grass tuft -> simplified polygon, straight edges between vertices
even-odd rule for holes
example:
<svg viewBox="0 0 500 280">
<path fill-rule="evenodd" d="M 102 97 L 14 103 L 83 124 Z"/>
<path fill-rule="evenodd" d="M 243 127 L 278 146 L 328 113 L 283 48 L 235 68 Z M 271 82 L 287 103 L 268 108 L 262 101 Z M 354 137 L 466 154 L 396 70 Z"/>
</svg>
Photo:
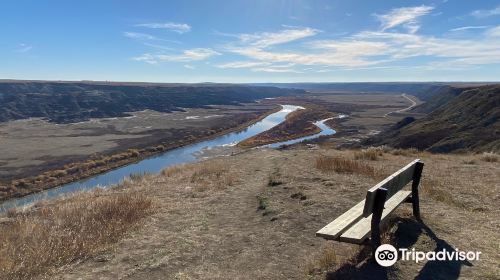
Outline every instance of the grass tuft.
<svg viewBox="0 0 500 280">
<path fill-rule="evenodd" d="M 371 160 L 374 161 L 379 159 L 383 154 L 383 150 L 379 148 L 376 148 L 372 147 L 370 148 L 365 149 L 355 152 L 354 154 L 354 158 L 357 159 Z"/>
<path fill-rule="evenodd" d="M 369 177 L 376 178 L 379 176 L 376 173 L 374 168 L 364 163 L 354 160 L 335 157 L 329 156 L 321 156 L 316 158 L 315 167 L 320 170 L 324 172 L 331 172 L 333 171 L 339 173 L 352 173 L 361 174 Z"/>
<path fill-rule="evenodd" d="M 306 261 L 306 267 L 305 265 L 306 274 L 309 275 L 320 273 L 328 270 L 333 267 L 337 264 L 337 257 L 336 252 L 334 246 L 331 242 L 329 242 L 323 246 L 322 250 L 317 254 L 313 256 L 310 260 Z"/>
<path fill-rule="evenodd" d="M 166 177 L 171 177 L 182 172 L 184 169 L 185 171 L 185 165 L 173 165 L 175 166 L 171 166 L 162 170 L 161 174 Z"/>
<path fill-rule="evenodd" d="M 481 159 L 482 160 L 486 162 L 498 162 L 498 156 L 494 153 L 488 153 L 486 152 L 482 154 Z"/>
</svg>

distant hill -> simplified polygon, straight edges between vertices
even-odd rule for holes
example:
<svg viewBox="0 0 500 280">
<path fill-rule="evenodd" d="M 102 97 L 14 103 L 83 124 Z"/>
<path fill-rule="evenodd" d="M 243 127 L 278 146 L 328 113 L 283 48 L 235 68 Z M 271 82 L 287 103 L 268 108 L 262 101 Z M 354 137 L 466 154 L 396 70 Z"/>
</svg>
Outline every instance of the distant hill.
<svg viewBox="0 0 500 280">
<path fill-rule="evenodd" d="M 409 118 L 404 120 L 378 136 L 367 140 L 364 145 L 377 145 L 386 144 L 394 147 L 405 148 L 413 147 L 434 152 L 445 152 L 470 150 L 475 151 L 500 151 L 500 85 L 484 86 L 470 89 L 452 89 L 444 91 L 416 110 L 426 111 L 434 109 L 429 115 L 417 120 Z"/>
<path fill-rule="evenodd" d="M 130 83 L 84 82 L 54 82 L 32 81 L 0 81 L 0 122 L 33 117 L 45 118 L 51 122 L 64 123 L 84 121 L 90 118 L 115 117 L 127 116 L 126 112 L 139 111 L 149 109 L 162 112 L 181 111 L 185 108 L 201 108 L 211 105 L 236 105 L 255 101 L 262 98 L 303 94 L 304 90 L 284 89 L 274 87 L 219 84 L 164 84 Z"/>
<path fill-rule="evenodd" d="M 423 101 L 429 101 L 435 96 L 445 91 L 454 90 L 459 90 L 465 87 L 477 87 L 489 83 L 454 83 L 432 82 L 354 82 L 350 83 L 272 83 L 252 84 L 256 85 L 274 86 L 284 88 L 293 88 L 302 89 L 310 91 L 338 91 L 358 93 L 360 92 L 367 93 L 391 93 L 398 94 L 405 93 L 416 96 Z"/>
</svg>

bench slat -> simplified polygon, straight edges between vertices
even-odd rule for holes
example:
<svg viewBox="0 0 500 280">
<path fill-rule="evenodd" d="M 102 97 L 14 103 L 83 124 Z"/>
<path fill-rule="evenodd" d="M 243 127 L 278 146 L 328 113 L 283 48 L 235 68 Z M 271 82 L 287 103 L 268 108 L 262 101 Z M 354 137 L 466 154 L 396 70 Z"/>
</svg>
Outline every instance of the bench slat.
<svg viewBox="0 0 500 280">
<path fill-rule="evenodd" d="M 335 240 L 345 231 L 352 225 L 354 224 L 362 218 L 363 209 L 365 200 L 363 200 L 349 210 L 327 225 L 321 229 L 316 233 L 316 236 L 322 237 L 328 240 Z"/>
<path fill-rule="evenodd" d="M 371 215 L 361 219 L 355 224 L 343 233 L 340 237 L 340 241 L 349 243 L 360 244 L 368 237 L 371 232 Z M 411 195 L 411 191 L 400 191 L 395 194 L 385 203 L 384 208 L 381 219 L 381 223 L 383 223 L 384 219 L 398 207 L 402 203 Z"/>
<path fill-rule="evenodd" d="M 416 163 L 420 161 L 420 159 L 416 159 L 410 163 L 382 181 L 367 191 L 366 200 L 365 198 L 366 203 L 364 207 L 363 213 L 363 217 L 366 217 L 372 213 L 372 211 L 375 195 L 376 190 L 380 188 L 385 188 L 388 190 L 387 197 L 389 199 L 406 185 L 413 180 Z"/>
</svg>

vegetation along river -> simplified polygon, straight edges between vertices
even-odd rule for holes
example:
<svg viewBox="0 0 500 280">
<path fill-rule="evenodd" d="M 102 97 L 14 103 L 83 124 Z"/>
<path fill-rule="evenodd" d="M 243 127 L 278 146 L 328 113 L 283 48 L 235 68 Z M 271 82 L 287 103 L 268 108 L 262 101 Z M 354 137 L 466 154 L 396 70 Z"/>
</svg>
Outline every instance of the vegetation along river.
<svg viewBox="0 0 500 280">
<path fill-rule="evenodd" d="M 88 190 L 97 187 L 111 186 L 120 183 L 123 179 L 132 174 L 157 173 L 169 166 L 185 163 L 193 162 L 202 157 L 204 151 L 211 150 L 218 147 L 224 147 L 233 146 L 240 141 L 258 134 L 271 128 L 283 122 L 288 114 L 303 108 L 299 106 L 287 105 L 282 105 L 282 109 L 275 113 L 271 114 L 260 121 L 247 127 L 247 128 L 241 131 L 229 133 L 213 139 L 204 141 L 170 150 L 158 155 L 88 178 L 70 183 L 57 187 L 23 197 L 11 199 L 0 204 L 0 212 L 4 211 L 10 208 L 28 205 L 40 200 L 51 198 L 61 195 L 77 191 Z M 331 129 L 324 122 L 329 119 L 317 121 L 316 124 L 322 131 L 313 135 L 267 145 L 264 147 L 278 147 L 285 144 L 291 144 L 318 137 L 322 135 L 330 135 L 335 133 L 335 130 Z"/>
</svg>

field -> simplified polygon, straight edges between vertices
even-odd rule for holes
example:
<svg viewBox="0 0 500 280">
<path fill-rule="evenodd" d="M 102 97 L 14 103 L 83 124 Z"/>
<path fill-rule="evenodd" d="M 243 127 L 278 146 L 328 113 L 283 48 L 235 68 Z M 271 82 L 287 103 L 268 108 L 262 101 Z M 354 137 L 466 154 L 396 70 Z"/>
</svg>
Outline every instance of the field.
<svg viewBox="0 0 500 280">
<path fill-rule="evenodd" d="M 494 279 L 500 274 L 497 247 L 500 236 L 496 218 L 498 214 L 499 168 L 497 155 L 436 155 L 408 150 L 380 150 L 375 153 L 357 151 L 316 148 L 312 149 L 295 148 L 288 150 L 249 150 L 238 155 L 170 168 L 160 174 L 132 178 L 117 189 L 94 194 L 105 197 L 131 191 L 153 200 L 154 211 L 141 220 L 141 227 L 135 227 L 112 244 L 103 244 L 99 249 L 65 264 L 56 265 L 46 277 L 52 279 L 197 279 L 336 279 L 340 277 L 362 279 L 376 275 L 389 279 L 440 278 Z M 482 252 L 481 259 L 472 263 L 458 262 L 399 262 L 392 268 L 383 270 L 366 260 L 366 250 L 358 246 L 326 241 L 315 236 L 315 232 L 361 200 L 367 189 L 414 158 L 421 158 L 425 164 L 421 192 L 421 209 L 424 225 L 413 220 L 409 204 L 398 207 L 384 240 L 403 247 L 412 247 L 426 251 L 455 248 Z M 12 223 L 24 215 L 18 212 L 2 219 L 0 229 L 9 232 Z M 343 158 L 347 163 L 340 163 L 340 169 L 331 166 L 335 161 L 321 159 L 325 158 Z M 39 209 L 53 209 L 60 201 L 51 206 L 42 204 Z M 8 248 L 2 247 L 0 254 L 8 253 Z"/>
<path fill-rule="evenodd" d="M 276 104 L 292 104 L 302 106 L 306 109 L 292 113 L 285 122 L 267 131 L 241 142 L 238 146 L 246 148 L 282 141 L 318 133 L 319 129 L 312 122 L 331 117 L 342 115 L 348 116 L 347 118 L 333 119 L 326 123 L 338 131 L 334 137 L 329 137 L 328 141 L 334 141 L 336 146 L 348 145 L 359 142 L 360 140 L 376 134 L 389 126 L 394 124 L 406 116 L 421 117 L 422 115 L 404 111 L 398 112 L 413 105 L 407 98 L 398 94 L 374 94 L 327 92 L 312 92 L 306 97 L 297 98 L 283 97 L 270 101 Z M 423 103 L 412 95 L 410 98 L 418 104 Z M 325 142 L 325 137 L 319 140 Z"/>
</svg>

